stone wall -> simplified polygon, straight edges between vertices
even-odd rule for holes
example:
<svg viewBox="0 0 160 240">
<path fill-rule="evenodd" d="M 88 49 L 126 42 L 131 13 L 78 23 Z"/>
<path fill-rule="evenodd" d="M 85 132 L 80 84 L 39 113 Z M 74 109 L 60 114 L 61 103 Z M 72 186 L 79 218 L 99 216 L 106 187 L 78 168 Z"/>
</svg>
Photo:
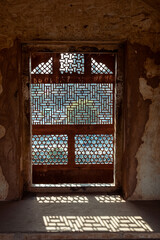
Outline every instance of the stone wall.
<svg viewBox="0 0 160 240">
<path fill-rule="evenodd" d="M 125 197 L 132 200 L 137 199 L 160 199 L 160 193 L 159 189 L 160 181 L 160 156 L 158 142 L 160 138 L 159 111 L 160 73 L 160 20 L 157 1 L 129 0 L 111 1 L 101 0 L 97 1 L 93 0 L 89 0 L 85 1 L 81 0 L 27 0 L 2 0 L 0 3 L 1 14 L 0 29 L 0 147 L 0 200 L 12 200 L 21 197 L 23 185 L 23 162 L 21 158 L 21 106 L 21 85 L 20 72 L 21 50 L 21 43 L 30 41 L 107 41 L 110 43 L 120 43 L 127 42 L 125 52 L 125 81 L 124 102 L 123 106 L 124 110 L 125 123 L 124 130 L 124 149 L 122 163 L 122 186 Z"/>
</svg>

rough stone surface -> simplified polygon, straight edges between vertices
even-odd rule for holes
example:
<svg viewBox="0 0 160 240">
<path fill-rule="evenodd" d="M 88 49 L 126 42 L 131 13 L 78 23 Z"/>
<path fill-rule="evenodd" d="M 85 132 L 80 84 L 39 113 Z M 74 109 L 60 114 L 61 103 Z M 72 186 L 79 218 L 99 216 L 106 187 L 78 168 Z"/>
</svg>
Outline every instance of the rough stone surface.
<svg viewBox="0 0 160 240">
<path fill-rule="evenodd" d="M 9 186 L 3 174 L 2 169 L 0 166 L 0 201 L 3 200 L 5 200 L 7 198 Z"/>
<path fill-rule="evenodd" d="M 60 0 L 50 1 L 40 0 L 42 1 L 36 0 L 23 1 L 16 0 L 0 1 L 1 16 L 0 27 L 0 48 L 9 48 L 13 46 L 13 42 L 17 38 L 23 41 L 36 39 L 43 40 L 49 39 L 52 40 L 82 40 L 109 40 L 107 41 L 116 40 L 123 41 L 127 39 L 133 43 L 137 43 L 149 46 L 154 50 L 160 48 L 159 44 L 160 21 L 159 14 L 156 9 L 156 4 L 154 9 L 149 3 L 141 0 L 124 0 L 116 1 L 118 0 L 107 1 L 103 0 L 97 1 L 90 0 L 86 1 L 80 0 L 66 0 L 68 1 Z"/>
</svg>

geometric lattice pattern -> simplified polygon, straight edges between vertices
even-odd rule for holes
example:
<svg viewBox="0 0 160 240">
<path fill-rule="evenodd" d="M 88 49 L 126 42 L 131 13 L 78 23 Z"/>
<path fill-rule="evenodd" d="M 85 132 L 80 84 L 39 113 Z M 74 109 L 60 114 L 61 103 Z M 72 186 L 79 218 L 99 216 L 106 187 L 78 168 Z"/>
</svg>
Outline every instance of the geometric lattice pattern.
<svg viewBox="0 0 160 240">
<path fill-rule="evenodd" d="M 112 134 L 108 134 L 102 135 L 104 134 L 94 135 L 76 135 L 75 138 L 75 163 L 78 164 L 113 164 L 113 136 Z"/>
<path fill-rule="evenodd" d="M 96 84 L 98 83 L 85 84 L 81 84 L 69 83 L 67 84 L 31 84 L 31 98 L 32 120 L 32 124 L 43 124 L 47 125 L 56 124 L 70 124 L 74 125 L 79 124 L 113 124 L 113 83 Z"/>
<path fill-rule="evenodd" d="M 66 165 L 68 162 L 68 136 L 66 135 L 32 135 L 32 164 L 35 165 Z"/>
<path fill-rule="evenodd" d="M 113 74 L 113 72 L 104 64 L 100 62 L 99 63 L 97 62 L 92 58 L 91 59 L 91 73 L 94 74 Z"/>
<path fill-rule="evenodd" d="M 141 216 L 43 216 L 43 220 L 47 231 L 56 232 L 66 231 L 73 232 L 85 232 L 90 231 L 121 232 L 151 232 L 153 231 L 149 225 L 143 220 Z"/>
<path fill-rule="evenodd" d="M 44 62 L 40 63 L 36 68 L 35 67 L 31 73 L 32 74 L 53 74 L 53 59 L 52 57 L 45 63 Z"/>
<path fill-rule="evenodd" d="M 76 53 L 61 53 L 60 63 L 60 67 L 59 71 L 60 69 L 61 74 L 66 73 L 73 74 L 71 73 L 84 74 L 84 54 Z"/>
</svg>

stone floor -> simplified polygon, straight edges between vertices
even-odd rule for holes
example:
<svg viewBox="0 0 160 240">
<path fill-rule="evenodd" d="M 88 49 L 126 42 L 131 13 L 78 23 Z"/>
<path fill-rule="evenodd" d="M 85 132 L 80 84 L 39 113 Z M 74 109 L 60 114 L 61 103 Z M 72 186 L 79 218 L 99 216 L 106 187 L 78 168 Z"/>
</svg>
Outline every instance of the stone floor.
<svg viewBox="0 0 160 240">
<path fill-rule="evenodd" d="M 68 195 L 38 194 L 24 197 L 21 201 L 7 202 L 0 202 L 0 239 L 11 240 L 23 239 L 27 240 L 32 239 L 36 240 L 53 239 L 160 239 L 160 201 L 144 201 L 126 202 L 118 195 L 104 195 L 100 194 L 76 195 Z"/>
</svg>

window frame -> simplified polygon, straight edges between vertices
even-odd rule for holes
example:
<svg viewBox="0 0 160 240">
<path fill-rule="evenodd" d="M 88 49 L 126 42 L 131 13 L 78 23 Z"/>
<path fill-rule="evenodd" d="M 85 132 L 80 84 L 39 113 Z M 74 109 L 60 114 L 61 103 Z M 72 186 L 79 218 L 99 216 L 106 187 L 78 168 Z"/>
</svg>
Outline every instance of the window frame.
<svg viewBox="0 0 160 240">
<path fill-rule="evenodd" d="M 122 109 L 123 99 L 124 60 L 124 49 L 123 45 L 119 44 L 111 44 L 104 42 L 43 42 L 39 43 L 35 42 L 30 42 L 22 44 L 22 110 L 22 161 L 21 163 L 23 171 L 23 186 L 26 191 L 42 191 L 42 187 L 33 186 L 31 179 L 32 174 L 31 165 L 31 126 L 30 103 L 30 77 L 31 65 L 30 58 L 32 52 L 56 52 L 97 53 L 116 53 L 116 75 L 115 92 L 116 98 L 115 119 L 115 123 L 116 145 L 115 153 L 114 180 L 114 184 L 106 184 L 109 186 L 102 187 L 104 186 L 94 187 L 88 186 L 85 191 L 91 192 L 94 191 L 113 191 L 117 190 L 121 188 L 121 179 L 122 175 L 121 170 L 121 163 L 123 147 L 123 113 Z M 51 189 L 51 191 L 56 192 L 58 188 L 50 186 L 43 187 L 43 191 L 46 191 L 46 189 Z M 65 191 L 69 192 L 74 189 L 66 187 Z M 64 188 L 62 189 L 58 189 L 58 191 L 63 192 Z"/>
</svg>

